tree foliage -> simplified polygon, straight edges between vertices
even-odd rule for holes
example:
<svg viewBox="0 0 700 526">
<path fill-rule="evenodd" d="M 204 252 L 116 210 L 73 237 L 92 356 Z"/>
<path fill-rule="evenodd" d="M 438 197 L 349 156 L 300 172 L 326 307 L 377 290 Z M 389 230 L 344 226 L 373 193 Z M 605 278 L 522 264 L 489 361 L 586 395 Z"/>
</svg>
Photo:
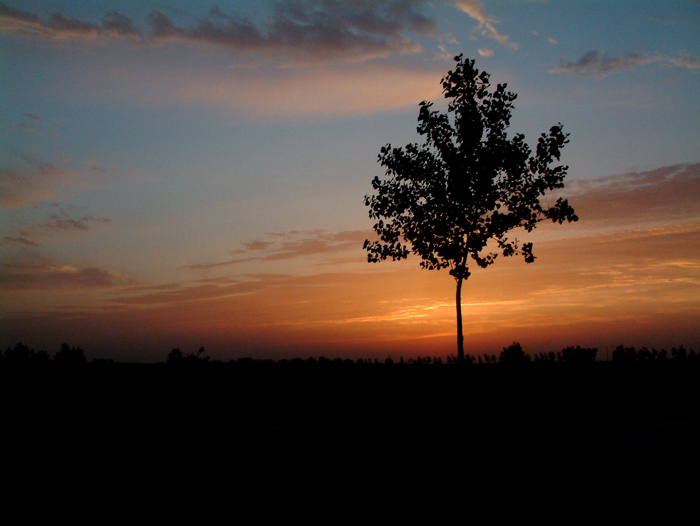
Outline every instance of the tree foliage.
<svg viewBox="0 0 700 526">
<path fill-rule="evenodd" d="M 470 276 L 470 263 L 485 268 L 492 264 L 500 253 L 505 257 L 520 255 L 529 263 L 535 260 L 532 243 L 523 243 L 509 234 L 516 228 L 530 233 L 539 223 L 546 220 L 561 223 L 578 219 L 567 200 L 559 197 L 554 203 L 544 204 L 539 200 L 547 193 L 562 188 L 568 167 L 556 164 L 568 139 L 560 123 L 539 137 L 535 152 L 526 144 L 524 134 L 507 135 L 516 94 L 506 90 L 506 84 L 499 84 L 492 91 L 489 74 L 476 69 L 473 61 L 460 55 L 454 58 L 458 65 L 442 79 L 444 96 L 448 99 L 447 114 L 433 109 L 433 102 L 420 102 L 417 132 L 425 141 L 398 148 L 387 145 L 380 149 L 379 161 L 386 169 L 385 178 L 375 177 L 371 183 L 376 193 L 364 197 L 379 240 L 365 242 L 369 262 L 405 259 L 411 252 L 421 258 L 421 266 L 426 269 L 449 269 L 457 284 L 458 334 L 458 354 L 462 359 L 460 294 L 462 282 Z"/>
<path fill-rule="evenodd" d="M 178 366 L 183 365 L 197 365 L 210 362 L 210 356 L 204 356 L 205 352 L 204 347 L 200 347 L 196 353 L 183 353 L 179 347 L 171 350 L 167 356 L 167 363 L 170 365 L 174 365 Z"/>
<path fill-rule="evenodd" d="M 499 363 L 512 366 L 518 366 L 530 362 L 530 357 L 524 351 L 520 343 L 516 342 L 507 347 L 504 347 L 499 356 Z"/>
<path fill-rule="evenodd" d="M 79 347 L 72 347 L 65 343 L 63 343 L 60 348 L 53 357 L 54 362 L 63 365 L 68 366 L 83 365 L 87 363 L 87 361 L 83 350 Z"/>
</svg>

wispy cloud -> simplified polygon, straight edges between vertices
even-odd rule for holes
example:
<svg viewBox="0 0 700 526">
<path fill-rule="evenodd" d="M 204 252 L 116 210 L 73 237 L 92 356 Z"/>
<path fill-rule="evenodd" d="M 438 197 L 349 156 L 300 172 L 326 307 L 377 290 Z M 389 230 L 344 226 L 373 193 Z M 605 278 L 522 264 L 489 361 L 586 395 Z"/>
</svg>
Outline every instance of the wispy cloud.
<svg viewBox="0 0 700 526">
<path fill-rule="evenodd" d="M 78 232 L 86 232 L 90 230 L 96 225 L 109 223 L 110 219 L 86 214 L 74 214 L 75 210 L 70 207 L 59 207 L 55 204 L 52 208 L 57 210 L 52 212 L 46 220 L 37 222 L 29 225 L 16 227 L 12 232 L 2 238 L 0 245 L 11 245 L 40 246 L 39 240 L 51 237 L 61 236 Z"/>
<path fill-rule="evenodd" d="M 478 0 L 455 0 L 454 3 L 456 7 L 480 23 L 477 30 L 482 36 L 495 40 L 504 46 L 516 50 L 520 47 L 518 44 L 510 40 L 508 36 L 500 33 L 495 27 L 498 22 L 496 18 L 487 13 L 482 3 Z"/>
<path fill-rule="evenodd" d="M 238 69 L 222 72 L 203 72 L 201 76 L 177 79 L 160 92 L 163 98 L 187 104 L 196 104 L 239 109 L 246 116 L 265 119 L 291 118 L 302 115 L 313 115 L 323 118 L 348 115 L 362 115 L 410 105 L 439 96 L 441 89 L 439 82 L 440 70 L 424 66 L 408 68 L 399 66 L 366 63 L 352 65 L 344 68 L 330 67 L 301 69 L 295 68 L 254 68 L 243 73 Z"/>
<path fill-rule="evenodd" d="M 661 14 L 652 14 L 647 16 L 650 19 L 663 24 L 674 25 L 700 25 L 700 15 L 688 17 L 673 16 L 669 15 Z"/>
<path fill-rule="evenodd" d="M 33 241 L 25 236 L 20 235 L 16 236 L 4 236 L 1 240 L 0 245 L 20 245 L 34 247 L 39 246 L 39 243 Z"/>
<path fill-rule="evenodd" d="M 323 119 L 349 115 L 364 115 L 410 105 L 440 96 L 442 67 L 431 61 L 410 64 L 377 62 L 370 59 L 396 54 L 419 52 L 421 47 L 412 39 L 413 34 L 433 35 L 435 22 L 419 13 L 423 2 L 404 0 L 389 2 L 371 1 L 349 2 L 307 1 L 274 3 L 270 16 L 255 24 L 240 17 L 232 17 L 215 10 L 203 19 L 187 24 L 180 15 L 175 22 L 162 13 L 150 17 L 151 32 L 145 27 L 138 41 L 142 51 L 116 66 L 98 61 L 81 66 L 71 78 L 57 78 L 57 90 L 65 97 L 124 101 L 130 104 L 193 105 L 234 109 L 244 118 L 278 120 L 310 115 Z M 21 20 L 31 19 L 35 25 L 47 23 L 28 12 L 23 18 L 0 9 L 0 31 L 14 35 L 23 35 Z M 118 40 L 118 35 L 107 36 L 96 30 L 82 36 L 74 32 L 66 34 L 79 43 L 97 39 Z M 20 127 L 26 132 L 44 133 L 46 125 L 26 114 Z M 57 39 L 55 32 L 33 32 L 30 38 Z M 170 41 L 180 46 L 177 61 L 173 61 L 168 49 Z M 80 49 L 76 46 L 61 46 L 62 53 L 73 54 Z M 202 48 L 215 50 L 203 59 Z"/>
<path fill-rule="evenodd" d="M 24 113 L 20 116 L 26 117 L 38 122 L 44 122 L 42 118 L 35 114 L 29 113 Z"/>
<path fill-rule="evenodd" d="M 589 234 L 599 241 L 610 236 L 634 236 L 638 238 L 692 233 L 697 230 L 697 222 L 700 218 L 700 163 L 666 166 L 652 170 L 622 174 L 569 184 L 564 191 L 581 219 L 579 226 L 583 229 L 604 227 L 609 231 Z M 241 247 L 232 251 L 234 258 L 217 262 L 206 262 L 189 265 L 183 268 L 194 270 L 204 270 L 237 265 L 254 261 L 269 262 L 314 256 L 324 256 L 351 252 L 358 249 L 371 232 L 367 231 L 345 231 L 337 233 L 318 230 L 313 231 L 277 233 L 242 243 Z M 570 228 L 571 234 L 580 237 L 581 232 Z M 611 230 L 610 225 L 617 227 Z"/>
<path fill-rule="evenodd" d="M 279 234 L 272 234 L 277 241 L 264 249 L 264 260 L 272 261 L 323 254 L 332 254 L 360 248 L 367 235 L 366 231 L 345 231 L 337 233 L 332 233 L 322 230 L 307 232 L 291 232 Z"/>
<path fill-rule="evenodd" d="M 352 250 L 358 250 L 369 232 L 361 231 L 345 231 L 333 234 L 323 230 L 316 231 L 276 233 L 264 238 L 242 243 L 244 248 L 234 250 L 233 254 L 240 256 L 226 261 L 207 263 L 201 263 L 190 265 L 184 268 L 195 270 L 204 270 L 240 264 L 253 261 L 268 262 L 322 255 L 330 255 Z"/>
<path fill-rule="evenodd" d="M 29 113 L 24 113 L 20 116 L 26 120 L 17 123 L 12 128 L 28 132 L 39 135 L 50 137 L 57 137 L 57 134 L 46 129 L 46 123 L 42 118 L 35 114 Z M 30 122 L 26 122 L 28 118 Z"/>
<path fill-rule="evenodd" d="M 37 231 L 42 230 L 60 230 L 64 231 L 73 230 L 85 231 L 90 230 L 92 223 L 102 224 L 111 222 L 109 219 L 96 217 L 89 215 L 84 215 L 78 218 L 71 218 L 65 211 L 61 211 L 61 213 L 52 215 L 51 219 L 47 222 L 41 223 L 36 225 L 32 228 Z"/>
<path fill-rule="evenodd" d="M 26 166 L 10 168 L 0 168 L 0 208 L 19 208 L 29 206 L 54 197 L 60 192 L 61 188 L 75 180 L 77 174 L 62 169 L 51 163 L 38 162 L 26 156 L 22 159 Z"/>
<path fill-rule="evenodd" d="M 609 57 L 605 51 L 596 50 L 585 53 L 577 62 L 567 62 L 561 60 L 559 66 L 548 71 L 564 76 L 569 75 L 577 77 L 592 77 L 601 78 L 610 74 L 622 72 L 641 66 L 651 64 L 670 65 L 693 70 L 700 68 L 700 59 L 689 53 L 674 57 L 663 55 L 655 55 L 639 52 L 632 53 L 618 57 Z"/>
<path fill-rule="evenodd" d="M 116 11 L 106 13 L 102 21 L 98 23 L 94 23 L 68 17 L 59 12 L 52 13 L 47 20 L 41 20 L 39 16 L 29 12 L 11 7 L 0 1 L 0 31 L 19 34 L 25 36 L 53 39 L 114 37 L 140 37 L 141 33 L 129 18 Z"/>
<path fill-rule="evenodd" d="M 627 225 L 633 224 L 683 222 L 700 218 L 700 163 L 662 167 L 652 170 L 603 177 L 586 182 L 581 181 L 567 186 L 566 193 L 582 221 L 588 224 Z"/>
<path fill-rule="evenodd" d="M 60 198 L 76 187 L 94 186 L 104 183 L 110 175 L 107 169 L 99 165 L 97 161 L 89 158 L 82 163 L 72 163 L 69 158 L 64 157 L 56 161 L 52 159 L 48 161 L 41 157 L 19 151 L 11 151 L 9 155 L 0 160 L 0 208 L 25 208 Z M 56 134 L 43 133 L 55 138 Z"/>
<path fill-rule="evenodd" d="M 38 129 L 38 128 L 27 123 L 22 122 L 15 125 L 15 128 L 21 130 L 33 133 L 40 135 L 51 137 L 56 137 L 57 135 L 55 133 L 42 130 Z"/>
<path fill-rule="evenodd" d="M 29 12 L 10 7 L 0 1 L 0 30 L 19 35 L 49 39 L 75 39 L 136 38 L 144 42 L 157 43 L 176 41 L 209 46 L 237 52 L 265 52 L 268 58 L 283 55 L 287 60 L 296 58 L 300 61 L 360 61 L 397 54 L 422 53 L 422 47 L 408 34 L 433 35 L 436 31 L 435 22 L 417 10 L 421 3 L 407 0 L 387 1 L 338 2 L 330 0 L 297 0 L 272 4 L 272 12 L 266 23 L 256 25 L 244 16 L 229 16 L 216 7 L 212 8 L 206 16 L 186 27 L 178 25 L 164 13 L 155 10 L 147 16 L 148 35 L 142 32 L 131 18 L 117 11 L 108 12 L 101 21 L 96 23 L 67 17 L 60 13 L 55 13 L 45 20 Z"/>
<path fill-rule="evenodd" d="M 73 290 L 114 287 L 120 283 L 120 276 L 114 272 L 92 267 L 79 268 L 67 265 L 52 265 L 48 264 L 40 265 L 4 263 L 0 265 L 0 292 L 13 293 L 24 291 L 49 290 Z"/>
<path fill-rule="evenodd" d="M 154 12 L 148 16 L 152 39 L 156 41 L 177 40 L 215 46 L 238 51 L 271 51 L 285 54 L 287 59 L 334 61 L 359 61 L 396 54 L 418 53 L 423 50 L 419 44 L 408 37 L 406 33 L 432 34 L 436 31 L 434 22 L 416 11 L 414 2 L 333 2 L 329 0 L 308 0 L 304 1 L 282 2 L 275 4 L 268 24 L 258 27 L 246 19 L 227 16 L 217 9 L 214 16 L 201 21 L 195 26 L 187 28 L 176 26 L 164 13 Z"/>
</svg>

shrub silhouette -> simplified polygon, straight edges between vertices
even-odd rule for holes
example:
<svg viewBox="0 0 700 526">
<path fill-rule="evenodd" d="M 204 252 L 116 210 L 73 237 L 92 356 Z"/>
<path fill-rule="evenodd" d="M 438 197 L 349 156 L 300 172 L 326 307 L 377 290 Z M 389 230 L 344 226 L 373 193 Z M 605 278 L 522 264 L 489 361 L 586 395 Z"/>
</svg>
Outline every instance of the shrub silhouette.
<svg viewBox="0 0 700 526">
<path fill-rule="evenodd" d="M 197 365 L 210 362 L 210 357 L 204 355 L 205 351 L 204 347 L 200 347 L 196 353 L 197 354 L 188 353 L 190 354 L 184 354 L 179 347 L 171 350 L 167 357 L 167 364 L 176 366 Z"/>
<path fill-rule="evenodd" d="M 598 349 L 594 348 L 582 348 L 579 346 L 574 347 L 567 347 L 561 351 L 558 356 L 561 362 L 572 365 L 576 365 L 587 364 L 595 362 L 596 354 L 597 356 Z"/>
<path fill-rule="evenodd" d="M 519 343 L 515 342 L 508 347 L 504 348 L 499 357 L 499 363 L 506 365 L 521 365 L 530 362 L 530 356 L 525 353 Z"/>
<path fill-rule="evenodd" d="M 86 365 L 87 361 L 84 352 L 80 347 L 71 347 L 65 343 L 61 345 L 60 350 L 54 355 L 53 360 L 55 363 L 66 366 Z"/>
<path fill-rule="evenodd" d="M 6 349 L 4 353 L 0 356 L 2 362 L 8 365 L 34 365 L 45 364 L 50 361 L 50 355 L 45 351 L 41 350 L 37 352 L 22 343 L 17 343 L 14 347 Z"/>
</svg>

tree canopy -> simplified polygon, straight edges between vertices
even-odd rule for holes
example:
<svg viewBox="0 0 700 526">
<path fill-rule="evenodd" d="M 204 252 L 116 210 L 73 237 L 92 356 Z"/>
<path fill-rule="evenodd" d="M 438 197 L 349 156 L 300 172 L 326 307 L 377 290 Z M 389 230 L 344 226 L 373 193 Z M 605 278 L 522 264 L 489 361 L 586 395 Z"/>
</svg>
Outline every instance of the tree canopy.
<svg viewBox="0 0 700 526">
<path fill-rule="evenodd" d="M 486 268 L 500 255 L 507 256 L 522 255 L 527 263 L 534 262 L 533 245 L 509 236 L 512 230 L 521 229 L 529 233 L 541 222 L 546 220 L 561 223 L 578 219 L 568 201 L 562 197 L 545 206 L 540 200 L 546 193 L 562 188 L 568 167 L 557 163 L 568 137 L 560 123 L 540 136 L 534 153 L 526 143 L 524 134 L 516 134 L 509 138 L 507 133 L 516 95 L 506 90 L 507 84 L 499 84 L 491 91 L 490 74 L 476 69 L 474 61 L 460 55 L 454 58 L 458 65 L 442 79 L 443 93 L 448 101 L 447 114 L 433 109 L 433 102 L 420 102 L 417 133 L 424 138 L 424 143 L 412 143 L 397 149 L 388 144 L 380 150 L 379 161 L 386 169 L 385 178 L 375 177 L 371 182 L 376 194 L 364 196 L 379 240 L 364 242 L 369 262 L 405 259 L 411 252 L 421 258 L 421 266 L 426 269 L 448 269 L 457 283 L 458 355 L 463 360 L 461 324 L 461 285 L 470 275 L 470 263 Z"/>
</svg>

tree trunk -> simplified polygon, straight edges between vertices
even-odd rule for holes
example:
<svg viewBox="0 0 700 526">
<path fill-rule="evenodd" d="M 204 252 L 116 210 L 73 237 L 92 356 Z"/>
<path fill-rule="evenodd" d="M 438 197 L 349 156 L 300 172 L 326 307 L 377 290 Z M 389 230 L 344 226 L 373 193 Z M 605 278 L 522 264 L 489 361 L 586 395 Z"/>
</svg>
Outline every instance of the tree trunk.
<svg viewBox="0 0 700 526">
<path fill-rule="evenodd" d="M 463 342 L 464 340 L 462 322 L 461 299 L 461 290 L 463 281 L 462 277 L 457 278 L 456 297 L 457 328 L 457 345 L 458 361 L 461 365 L 465 363 L 465 359 Z"/>
</svg>

